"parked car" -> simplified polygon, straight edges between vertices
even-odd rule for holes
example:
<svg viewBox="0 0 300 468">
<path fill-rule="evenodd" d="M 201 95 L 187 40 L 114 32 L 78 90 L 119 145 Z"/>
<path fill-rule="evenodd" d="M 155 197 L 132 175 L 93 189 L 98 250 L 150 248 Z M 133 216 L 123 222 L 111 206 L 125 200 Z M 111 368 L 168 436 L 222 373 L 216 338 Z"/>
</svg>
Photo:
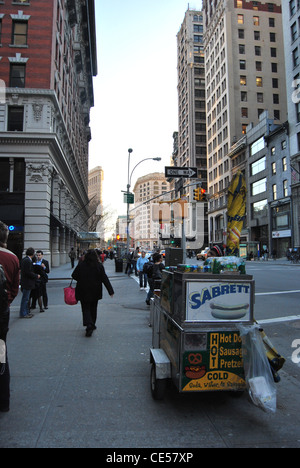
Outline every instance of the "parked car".
<svg viewBox="0 0 300 468">
<path fill-rule="evenodd" d="M 211 248 L 207 247 L 199 253 L 197 255 L 197 260 L 206 260 L 207 256 L 207 254 L 210 249 Z"/>
</svg>

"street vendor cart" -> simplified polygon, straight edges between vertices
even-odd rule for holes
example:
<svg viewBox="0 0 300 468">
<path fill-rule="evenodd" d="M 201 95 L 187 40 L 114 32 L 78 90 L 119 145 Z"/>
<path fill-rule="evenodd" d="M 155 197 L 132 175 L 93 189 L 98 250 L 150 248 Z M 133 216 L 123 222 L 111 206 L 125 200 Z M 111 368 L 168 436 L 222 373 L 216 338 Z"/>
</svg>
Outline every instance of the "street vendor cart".
<svg viewBox="0 0 300 468">
<path fill-rule="evenodd" d="M 253 317 L 254 297 L 254 281 L 251 275 L 242 274 L 238 269 L 215 274 L 211 271 L 205 272 L 198 267 L 180 265 L 163 271 L 160 295 L 154 295 L 150 309 L 150 324 L 152 328 L 152 346 L 150 350 L 151 376 L 151 392 L 155 399 L 163 399 L 168 380 L 172 380 L 179 392 L 231 391 L 240 392 L 246 389 L 241 341 L 238 324 L 252 325 L 254 321 Z"/>
</svg>

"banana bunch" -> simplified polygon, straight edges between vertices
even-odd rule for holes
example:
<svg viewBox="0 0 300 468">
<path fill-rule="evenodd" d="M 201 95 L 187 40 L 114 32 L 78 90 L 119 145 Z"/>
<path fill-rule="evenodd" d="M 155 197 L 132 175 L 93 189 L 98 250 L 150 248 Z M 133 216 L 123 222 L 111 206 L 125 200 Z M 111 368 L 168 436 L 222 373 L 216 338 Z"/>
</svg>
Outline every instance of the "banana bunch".
<svg viewBox="0 0 300 468">
<path fill-rule="evenodd" d="M 242 230 L 246 212 L 246 193 L 247 195 L 245 179 L 241 171 L 238 171 L 234 176 L 229 187 L 228 192 L 227 221 L 227 239 L 226 254 L 230 256 L 239 256 L 239 248 L 241 232 Z"/>
</svg>

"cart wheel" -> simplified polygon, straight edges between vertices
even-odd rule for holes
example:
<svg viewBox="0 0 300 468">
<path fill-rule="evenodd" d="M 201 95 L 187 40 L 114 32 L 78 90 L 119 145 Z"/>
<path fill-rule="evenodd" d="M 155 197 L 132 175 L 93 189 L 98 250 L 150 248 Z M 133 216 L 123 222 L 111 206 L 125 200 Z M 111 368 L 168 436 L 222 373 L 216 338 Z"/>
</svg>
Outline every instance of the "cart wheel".
<svg viewBox="0 0 300 468">
<path fill-rule="evenodd" d="M 167 380 L 165 379 L 156 379 L 156 374 L 155 365 L 153 362 L 151 369 L 150 381 L 151 387 L 151 391 L 152 395 L 155 400 L 161 400 L 164 398 L 164 394 L 165 394 Z"/>
</svg>

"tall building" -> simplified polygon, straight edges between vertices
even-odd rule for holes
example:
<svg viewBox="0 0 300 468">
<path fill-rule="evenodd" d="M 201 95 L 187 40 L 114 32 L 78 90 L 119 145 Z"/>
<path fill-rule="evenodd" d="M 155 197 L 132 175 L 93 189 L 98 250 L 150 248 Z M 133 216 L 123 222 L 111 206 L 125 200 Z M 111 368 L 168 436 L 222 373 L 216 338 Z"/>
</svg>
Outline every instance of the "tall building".
<svg viewBox="0 0 300 468">
<path fill-rule="evenodd" d="M 151 173 L 137 179 L 133 192 L 135 193 L 134 229 L 130 229 L 131 235 L 134 239 L 135 247 L 140 246 L 145 249 L 153 250 L 159 246 L 159 236 L 160 226 L 158 221 L 153 219 L 152 203 L 156 203 L 164 198 L 161 197 L 149 202 L 153 198 L 170 191 L 169 184 L 165 178 L 164 174 L 160 173 Z"/>
<path fill-rule="evenodd" d="M 178 103 L 179 125 L 177 147 L 173 154 L 174 165 L 180 167 L 197 167 L 198 171 L 198 177 L 202 187 L 207 189 L 206 122 L 205 79 L 203 13 L 199 10 L 187 9 L 183 22 L 177 36 L 177 57 L 178 79 Z M 203 232 L 199 233 L 199 239 L 195 236 L 194 242 L 190 242 L 190 248 L 198 248 L 202 246 L 203 240 Z M 190 222 L 195 224 L 197 215 L 196 205 L 190 211 L 191 217 Z M 190 187 L 185 193 L 188 197 L 191 203 L 193 199 L 193 187 Z M 198 224 L 201 231 L 205 231 L 205 224 L 202 222 Z M 184 180 L 186 186 L 188 180 Z"/>
<path fill-rule="evenodd" d="M 28 246 L 41 249 L 54 267 L 66 262 L 70 247 L 81 247 L 81 231 L 87 231 L 88 207 L 88 145 L 91 138 L 89 123 L 90 109 L 94 104 L 92 79 L 97 73 L 94 0 L 55 0 L 48 2 L 36 0 L 23 2 L 1 2 L 0 25 L 0 77 L 1 81 L 0 122 L 0 219 L 11 226 L 10 246 L 20 256 Z"/>
<path fill-rule="evenodd" d="M 245 134 L 248 124 L 257 125 L 261 114 L 268 109 L 269 117 L 279 124 L 287 121 L 286 90 L 281 5 L 281 0 L 251 2 L 240 0 L 203 0 L 203 7 L 205 26 L 205 44 L 206 84 L 208 187 L 210 199 L 208 212 L 209 222 L 209 242 L 222 242 L 227 228 L 227 191 L 232 176 L 231 161 L 228 155 L 233 145 Z"/>
<path fill-rule="evenodd" d="M 293 0 L 282 2 L 282 12 L 284 28 L 284 38 L 287 92 L 288 117 L 289 121 L 289 135 L 290 157 L 292 173 L 291 182 L 292 194 L 293 238 L 292 247 L 296 248 L 300 248 L 300 152 L 300 54 L 300 6 L 299 1 Z"/>
</svg>

